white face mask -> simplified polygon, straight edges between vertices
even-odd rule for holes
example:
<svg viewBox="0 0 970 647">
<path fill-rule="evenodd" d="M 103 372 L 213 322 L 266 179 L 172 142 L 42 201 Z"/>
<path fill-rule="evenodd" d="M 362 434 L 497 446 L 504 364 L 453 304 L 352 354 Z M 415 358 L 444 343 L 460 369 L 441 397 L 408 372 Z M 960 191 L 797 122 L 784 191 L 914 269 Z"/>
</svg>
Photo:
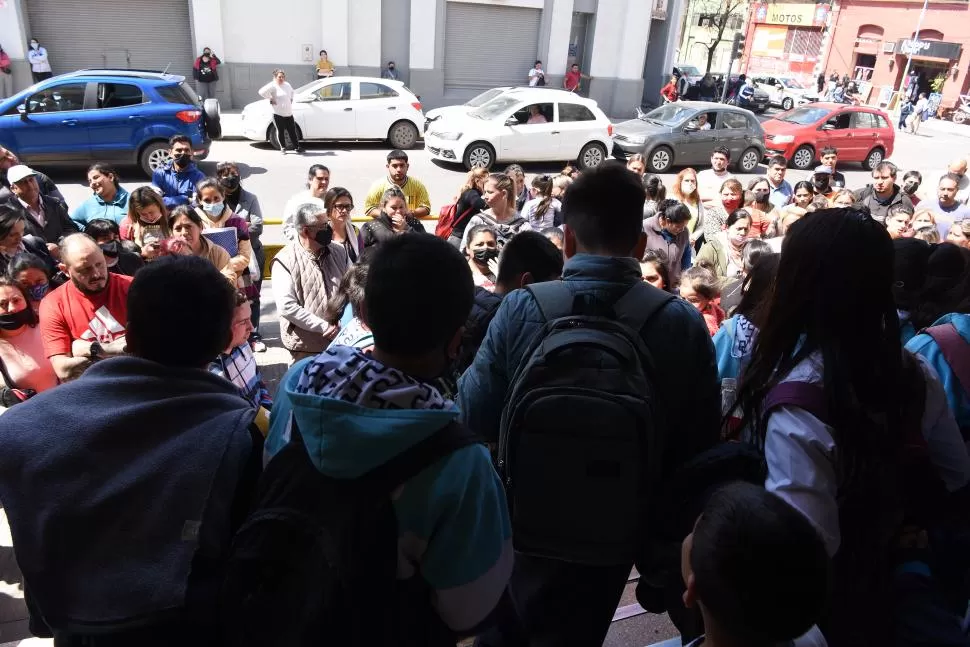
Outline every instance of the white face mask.
<svg viewBox="0 0 970 647">
<path fill-rule="evenodd" d="M 224 202 L 216 202 L 214 203 L 210 203 L 202 204 L 202 208 L 208 217 L 213 220 L 217 219 L 222 213 L 224 209 Z"/>
<path fill-rule="evenodd" d="M 693 193 L 696 187 L 696 184 L 685 182 L 681 182 L 681 193 L 684 195 L 689 195 Z"/>
</svg>

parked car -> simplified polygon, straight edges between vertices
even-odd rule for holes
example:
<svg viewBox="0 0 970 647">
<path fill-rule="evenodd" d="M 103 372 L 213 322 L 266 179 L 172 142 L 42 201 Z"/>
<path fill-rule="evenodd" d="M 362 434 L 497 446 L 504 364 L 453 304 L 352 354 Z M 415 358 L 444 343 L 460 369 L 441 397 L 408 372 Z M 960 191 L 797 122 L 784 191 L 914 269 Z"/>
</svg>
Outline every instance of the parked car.
<svg viewBox="0 0 970 647">
<path fill-rule="evenodd" d="M 674 67 L 674 70 L 686 76 L 690 84 L 693 85 L 697 84 L 703 78 L 703 74 L 695 65 L 677 63 Z"/>
<path fill-rule="evenodd" d="M 808 88 L 801 84 L 797 79 L 787 76 L 754 76 L 753 80 L 756 88 L 760 89 L 767 93 L 770 105 L 776 106 L 786 110 L 819 100 L 819 96 L 814 87 Z"/>
<path fill-rule="evenodd" d="M 874 108 L 833 103 L 811 103 L 784 113 L 762 123 L 766 136 L 767 154 L 772 155 L 783 155 L 794 168 L 805 170 L 813 166 L 821 149 L 827 146 L 833 146 L 838 149 L 840 162 L 860 162 L 864 168 L 871 170 L 884 159 L 893 154 L 895 135 L 891 120 L 885 112 Z"/>
<path fill-rule="evenodd" d="M 646 156 L 648 168 L 655 173 L 665 173 L 675 166 L 704 166 L 709 164 L 711 150 L 720 144 L 729 148 L 732 160 L 739 171 L 749 173 L 757 167 L 765 154 L 764 132 L 756 116 L 748 110 L 719 103 L 692 101 L 679 101 L 661 106 L 647 113 L 640 113 L 638 118 L 621 123 L 615 127 L 613 152 L 615 157 L 625 159 L 636 152 Z"/>
<path fill-rule="evenodd" d="M 476 96 L 463 104 L 438 108 L 425 112 L 425 124 L 424 131 L 426 132 L 431 123 L 444 117 L 458 115 L 466 115 L 481 106 L 510 90 L 515 88 L 512 86 L 505 86 L 487 90 Z"/>
<path fill-rule="evenodd" d="M 168 138 L 177 134 L 186 135 L 191 140 L 195 158 L 200 161 L 208 156 L 212 140 L 221 137 L 219 102 L 213 98 L 203 103 L 182 76 L 150 71 L 86 69 L 44 80 L 0 102 L 0 145 L 14 152 L 23 163 L 42 168 L 55 166 L 86 165 L 99 161 L 120 165 L 138 164 L 148 176 L 169 158 Z"/>
<path fill-rule="evenodd" d="M 457 113 L 434 122 L 425 136 L 425 147 L 435 159 L 463 163 L 466 169 L 491 167 L 496 162 L 568 161 L 576 160 L 581 168 L 592 168 L 603 162 L 612 150 L 613 125 L 595 102 L 566 91 L 547 88 L 517 88 L 506 92 L 465 115 Z"/>
<path fill-rule="evenodd" d="M 331 77 L 317 80 L 296 89 L 294 93 L 293 112 L 300 140 L 386 140 L 392 148 L 405 149 L 415 147 L 425 122 L 420 99 L 400 81 L 366 77 Z M 279 137 L 273 121 L 273 110 L 268 100 L 263 99 L 246 105 L 242 112 L 242 128 L 244 137 L 256 141 L 268 141 L 279 149 Z"/>
</svg>

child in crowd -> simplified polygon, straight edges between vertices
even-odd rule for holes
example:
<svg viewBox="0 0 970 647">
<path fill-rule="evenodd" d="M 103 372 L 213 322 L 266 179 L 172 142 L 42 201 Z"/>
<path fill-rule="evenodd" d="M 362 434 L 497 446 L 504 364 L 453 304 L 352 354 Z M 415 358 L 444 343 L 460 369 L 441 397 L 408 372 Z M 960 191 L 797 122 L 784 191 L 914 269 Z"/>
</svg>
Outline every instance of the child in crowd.
<svg viewBox="0 0 970 647">
<path fill-rule="evenodd" d="M 680 285 L 680 296 L 692 304 L 702 314 L 712 337 L 716 334 L 726 315 L 718 303 L 720 295 L 720 283 L 712 270 L 700 265 L 688 269 L 682 275 Z"/>
<path fill-rule="evenodd" d="M 352 265 L 342 277 L 336 293 L 328 300 L 323 318 L 333 325 L 340 323 L 341 330 L 330 344 L 357 348 L 365 352 L 373 349 L 373 335 L 362 316 L 370 254 L 365 254 L 358 264 Z"/>
<path fill-rule="evenodd" d="M 534 231 L 541 231 L 546 228 L 554 226 L 561 208 L 561 204 L 559 200 L 553 197 L 553 180 L 549 176 L 541 175 L 533 179 L 530 194 L 532 198 L 523 205 L 522 216 L 526 218 L 529 225 Z"/>
<path fill-rule="evenodd" d="M 768 647 L 789 642 L 808 632 L 823 614 L 829 586 L 830 564 L 823 542 L 811 523 L 801 514 L 778 497 L 755 485 L 740 482 L 724 486 L 711 496 L 682 548 L 682 574 L 686 588 L 683 598 L 687 607 L 698 606 L 703 617 L 706 634 L 687 647 Z"/>
</svg>

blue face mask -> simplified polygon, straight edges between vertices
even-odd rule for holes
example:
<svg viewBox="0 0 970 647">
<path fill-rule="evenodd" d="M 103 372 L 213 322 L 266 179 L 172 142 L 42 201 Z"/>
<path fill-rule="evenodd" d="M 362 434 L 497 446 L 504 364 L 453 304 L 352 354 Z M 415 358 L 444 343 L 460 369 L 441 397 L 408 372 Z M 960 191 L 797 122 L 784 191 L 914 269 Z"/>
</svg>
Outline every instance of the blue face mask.
<svg viewBox="0 0 970 647">
<path fill-rule="evenodd" d="M 224 202 L 216 202 L 201 205 L 205 213 L 212 219 L 217 219 L 222 213 L 224 209 Z"/>
<path fill-rule="evenodd" d="M 33 301 L 39 301 L 43 299 L 49 291 L 50 287 L 49 283 L 34 285 L 28 289 L 29 298 Z"/>
</svg>

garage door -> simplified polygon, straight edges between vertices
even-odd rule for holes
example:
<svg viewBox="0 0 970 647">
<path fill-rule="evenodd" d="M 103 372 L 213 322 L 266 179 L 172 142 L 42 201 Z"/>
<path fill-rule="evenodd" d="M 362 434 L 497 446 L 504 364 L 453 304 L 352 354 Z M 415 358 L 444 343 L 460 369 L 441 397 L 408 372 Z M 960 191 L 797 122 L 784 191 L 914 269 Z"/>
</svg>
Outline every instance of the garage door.
<svg viewBox="0 0 970 647">
<path fill-rule="evenodd" d="M 164 70 L 190 78 L 194 59 L 192 48 L 188 0 L 26 0 L 30 36 L 37 38 L 47 48 L 54 74 L 59 74 L 85 68 L 112 68 Z"/>
<path fill-rule="evenodd" d="M 485 89 L 498 86 L 527 84 L 527 75 L 537 57 L 541 11 L 537 9 L 452 2 L 448 2 L 446 11 L 445 72 L 445 88 L 466 89 Z"/>
</svg>

